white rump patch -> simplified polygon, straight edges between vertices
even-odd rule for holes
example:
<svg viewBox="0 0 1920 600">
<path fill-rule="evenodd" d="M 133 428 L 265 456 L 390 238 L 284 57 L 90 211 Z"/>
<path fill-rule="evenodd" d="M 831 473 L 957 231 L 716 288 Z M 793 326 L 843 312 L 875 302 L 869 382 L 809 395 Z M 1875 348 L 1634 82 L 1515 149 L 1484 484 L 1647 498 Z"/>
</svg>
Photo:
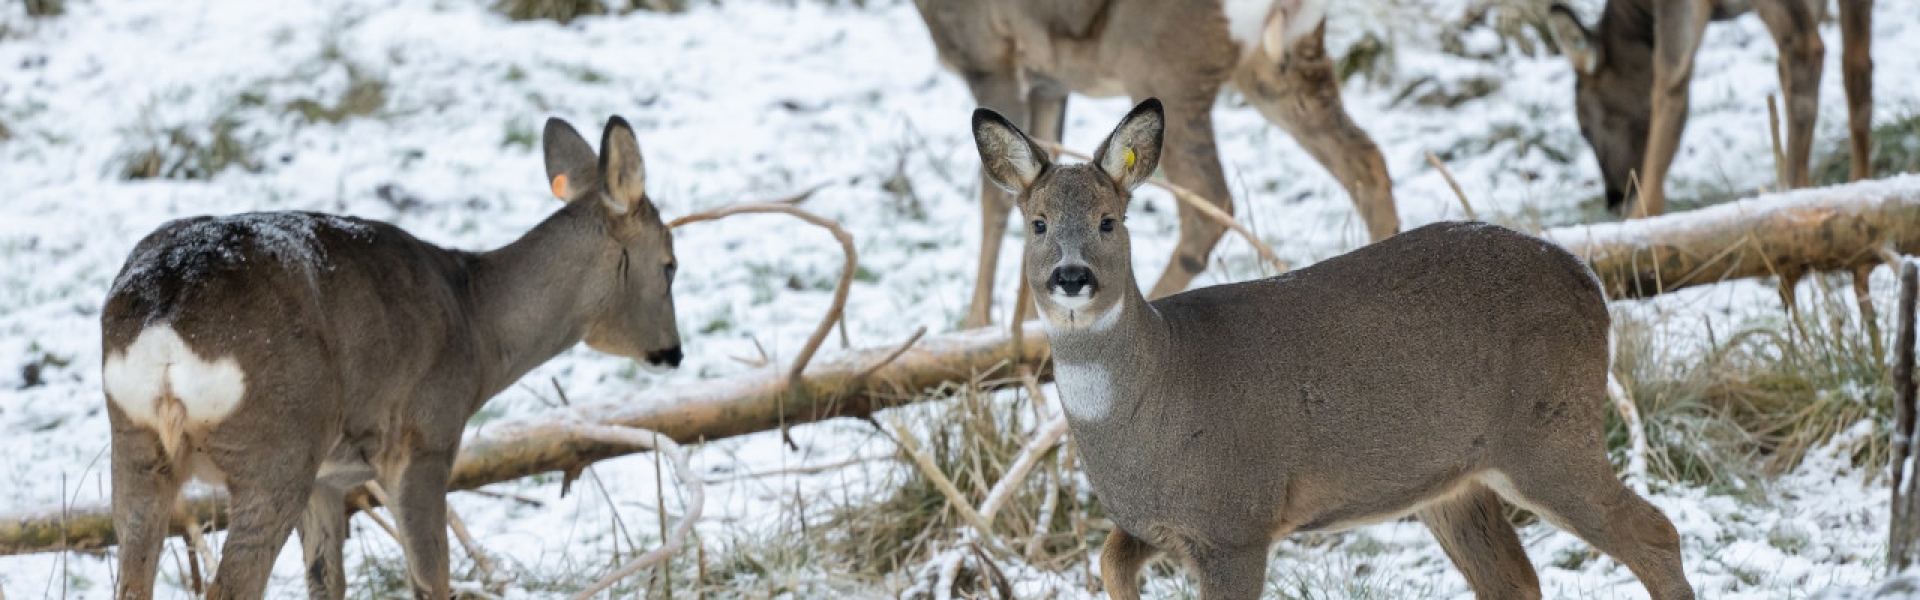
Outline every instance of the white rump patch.
<svg viewBox="0 0 1920 600">
<path fill-rule="evenodd" d="M 110 400 L 134 422 L 157 431 L 170 452 L 187 431 L 203 429 L 221 421 L 237 407 L 245 393 L 245 377 L 236 360 L 226 357 L 211 361 L 200 358 L 168 324 L 159 324 L 147 328 L 125 349 L 108 353 L 103 370 L 104 388 Z"/>
<path fill-rule="evenodd" d="M 1067 413 L 1076 419 L 1087 420 L 1098 420 L 1104 417 L 1112 404 L 1113 389 L 1108 371 L 1104 366 L 1071 363 L 1062 361 L 1056 357 L 1054 365 L 1055 381 L 1058 395 Z"/>
<path fill-rule="evenodd" d="M 1229 35 L 1242 49 L 1243 53 L 1249 53 L 1262 46 L 1270 56 L 1280 58 L 1293 41 L 1313 31 L 1325 18 L 1326 0 L 1223 0 L 1223 8 L 1228 23 Z"/>
</svg>

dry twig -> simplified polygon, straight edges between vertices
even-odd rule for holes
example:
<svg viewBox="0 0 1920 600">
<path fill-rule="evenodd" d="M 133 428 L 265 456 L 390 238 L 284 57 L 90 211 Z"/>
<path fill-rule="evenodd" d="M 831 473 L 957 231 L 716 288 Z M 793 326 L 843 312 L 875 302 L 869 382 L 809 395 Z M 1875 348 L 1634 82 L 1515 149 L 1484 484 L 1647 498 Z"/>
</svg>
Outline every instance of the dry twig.
<svg viewBox="0 0 1920 600">
<path fill-rule="evenodd" d="M 666 457 L 688 498 L 686 511 L 671 532 L 662 531 L 663 541 L 660 547 L 634 558 L 597 582 L 573 596 L 573 600 L 585 600 L 610 587 L 619 580 L 664 561 L 683 546 L 703 511 L 705 496 L 703 484 L 690 467 L 687 456 L 682 447 L 668 437 L 649 430 L 629 427 L 616 427 L 585 422 L 570 425 L 579 435 L 608 443 L 615 443 L 650 449 Z"/>
<path fill-rule="evenodd" d="M 1067 431 L 1067 418 L 1062 414 L 1045 423 L 1024 448 L 1002 477 L 991 490 L 978 512 L 985 522 L 990 523 L 999 509 L 1009 500 L 1044 454 L 1058 444 Z"/>
<path fill-rule="evenodd" d="M 1440 174 L 1453 191 L 1463 209 L 1467 220 L 1479 220 L 1476 213 L 1462 189 L 1449 171 L 1434 153 L 1427 152 L 1426 157 L 1430 163 Z"/>
<path fill-rule="evenodd" d="M 788 380 L 790 387 L 797 388 L 803 384 L 802 376 L 806 367 L 832 330 L 835 324 L 842 321 L 846 302 L 857 268 L 857 254 L 852 236 L 836 222 L 800 209 L 795 206 L 820 188 L 816 187 L 782 200 L 738 205 L 682 216 L 669 223 L 669 227 L 674 228 L 693 223 L 715 220 L 738 214 L 786 214 L 827 230 L 833 235 L 843 250 L 844 264 L 830 307 L 790 367 Z M 787 430 L 786 424 L 782 423 L 780 429 L 783 441 L 792 449 L 798 448 Z M 842 327 L 843 345 L 846 333 Z"/>
<path fill-rule="evenodd" d="M 1286 262 L 1279 258 L 1269 246 L 1260 240 L 1229 214 L 1197 193 L 1159 177 L 1148 178 L 1148 183 L 1161 187 L 1174 195 L 1176 199 L 1199 212 L 1203 215 L 1229 228 L 1238 234 L 1254 248 L 1260 257 L 1280 272 L 1284 273 L 1290 269 Z M 1066 148 L 1056 143 L 1040 140 L 1033 140 L 1049 152 L 1082 160 L 1093 160 L 1090 156 Z"/>
</svg>

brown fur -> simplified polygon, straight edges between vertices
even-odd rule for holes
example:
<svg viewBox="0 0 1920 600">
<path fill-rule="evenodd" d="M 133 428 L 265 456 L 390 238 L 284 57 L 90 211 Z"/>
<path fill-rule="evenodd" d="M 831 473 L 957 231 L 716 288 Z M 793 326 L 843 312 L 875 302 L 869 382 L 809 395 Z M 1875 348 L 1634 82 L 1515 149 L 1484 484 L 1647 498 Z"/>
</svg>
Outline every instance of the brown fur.
<svg viewBox="0 0 1920 600">
<path fill-rule="evenodd" d="M 1609 316 L 1598 278 L 1578 259 L 1549 242 L 1489 224 L 1444 223 L 1425 226 L 1279 277 L 1198 289 L 1149 302 L 1133 280 L 1124 223 L 1102 230 L 1102 221 L 1124 213 L 1132 188 L 1152 169 L 1162 121 L 1159 103 L 1149 100 L 1129 114 L 1090 165 L 1014 164 L 1025 134 L 987 108 L 975 113 L 974 130 L 988 173 L 1034 172 L 1031 184 L 1001 179 L 1030 223 L 1026 267 L 1054 352 L 1056 381 L 1090 480 L 1116 527 L 1102 561 L 1108 591 L 1116 598 L 1137 598 L 1137 569 L 1155 548 L 1187 561 L 1207 600 L 1258 598 L 1271 543 L 1295 531 L 1339 529 L 1413 514 L 1425 521 L 1481 598 L 1539 598 L 1539 583 L 1498 498 L 1530 508 L 1630 567 L 1657 600 L 1693 597 L 1682 570 L 1678 534 L 1658 510 L 1620 483 L 1611 469 L 1603 436 Z M 1060 272 L 1089 268 L 1083 295 L 1061 284 Z M 1112 151 L 1139 155 L 1138 164 L 1111 161 Z"/>
<path fill-rule="evenodd" d="M 1693 60 L 1708 21 L 1732 18 L 1753 9 L 1772 33 L 1779 52 L 1779 75 L 1787 113 L 1785 186 L 1798 188 L 1810 185 L 1809 163 L 1818 105 L 1818 88 L 1823 69 L 1824 47 L 1817 25 L 1826 0 L 1610 0 L 1595 27 L 1589 32 L 1565 5 L 1553 6 L 1549 30 L 1576 68 L 1575 106 L 1582 133 L 1593 148 L 1605 183 L 1608 208 L 1635 216 L 1665 213 L 1664 179 L 1676 154 L 1687 115 Z M 1843 44 L 1842 69 L 1848 104 L 1852 155 L 1851 175 L 1855 180 L 1867 176 L 1870 163 L 1871 89 L 1870 28 L 1872 0 L 1838 0 Z M 1639 185 L 1629 183 L 1637 173 Z"/>
<path fill-rule="evenodd" d="M 1317 25 L 1297 40 L 1284 40 L 1285 56 L 1277 59 L 1258 47 L 1245 47 L 1231 38 L 1220 0 L 916 0 L 942 62 L 964 78 L 977 101 L 1027 127 L 1043 140 L 1060 140 L 1068 93 L 1161 98 L 1168 113 L 1167 156 L 1161 165 L 1168 179 L 1232 211 L 1231 195 L 1217 154 L 1210 111 L 1222 86 L 1232 82 L 1268 120 L 1284 128 L 1347 189 L 1374 241 L 1390 236 L 1400 228 L 1388 173 L 1379 149 L 1343 110 L 1340 88 Z M 1155 298 L 1184 290 L 1206 265 L 1208 254 L 1225 232 L 1225 227 L 1181 205 L 1179 245 L 1149 296 Z M 982 250 L 966 325 L 979 327 L 989 322 L 993 282 L 1011 199 L 982 176 Z M 1276 0 L 1276 5 L 1297 6 L 1300 0 Z"/>
<path fill-rule="evenodd" d="M 122 410 L 133 398 L 110 398 L 114 521 L 121 546 L 118 597 L 150 598 L 172 505 L 184 480 L 194 475 L 227 485 L 232 497 L 231 526 L 209 598 L 262 598 L 274 559 L 292 529 L 299 528 L 313 597 L 343 597 L 344 491 L 376 477 L 390 493 L 416 598 L 449 597 L 445 493 L 465 422 L 486 400 L 530 370 L 597 331 L 594 346 L 625 356 L 678 365 L 679 345 L 666 265 L 673 264 L 671 236 L 642 188 L 639 152 L 630 128 L 617 117 L 608 123 L 601 158 L 570 127 L 556 119 L 548 123 L 547 154 L 550 170 L 571 173 L 576 197 L 514 244 L 485 254 L 441 249 L 386 223 L 305 213 L 273 213 L 185 219 L 166 224 L 137 244 L 109 295 L 102 315 L 103 347 L 111 365 L 149 328 L 169 326 L 202 361 L 231 357 L 245 374 L 245 391 L 236 408 L 206 428 L 187 428 L 181 398 L 158 397 L 165 424 L 159 432 Z"/>
</svg>

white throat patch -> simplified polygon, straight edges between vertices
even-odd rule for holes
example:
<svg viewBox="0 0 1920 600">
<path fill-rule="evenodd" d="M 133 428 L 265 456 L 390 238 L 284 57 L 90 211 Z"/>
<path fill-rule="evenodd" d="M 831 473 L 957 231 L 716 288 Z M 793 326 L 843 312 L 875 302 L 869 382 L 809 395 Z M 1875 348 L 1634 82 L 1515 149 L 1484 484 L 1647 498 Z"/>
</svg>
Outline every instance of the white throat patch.
<svg viewBox="0 0 1920 600">
<path fill-rule="evenodd" d="M 1054 371 L 1057 394 L 1066 412 L 1074 418 L 1082 420 L 1100 420 L 1109 412 L 1114 392 L 1108 370 L 1102 366 L 1064 362 L 1055 357 Z"/>
</svg>

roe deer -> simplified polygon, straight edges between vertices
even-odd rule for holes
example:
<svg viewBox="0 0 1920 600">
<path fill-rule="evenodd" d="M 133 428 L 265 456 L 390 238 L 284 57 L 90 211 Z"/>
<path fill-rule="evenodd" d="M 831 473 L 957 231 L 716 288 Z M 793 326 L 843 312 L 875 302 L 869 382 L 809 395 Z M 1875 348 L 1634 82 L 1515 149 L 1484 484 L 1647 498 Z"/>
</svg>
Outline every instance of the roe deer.
<svg viewBox="0 0 1920 600">
<path fill-rule="evenodd" d="M 670 291 L 676 265 L 671 235 L 644 189 L 644 168 L 633 130 L 617 115 L 606 124 L 599 155 L 563 120 L 548 120 L 544 140 L 547 173 L 565 206 L 507 247 L 482 254 L 442 249 L 387 223 L 317 214 L 284 212 L 189 218 L 165 224 L 138 244 L 112 286 L 103 311 L 103 378 L 112 429 L 111 459 L 114 526 L 121 545 L 118 597 L 150 598 L 160 552 L 180 487 L 189 477 L 226 486 L 231 495 L 230 527 L 209 598 L 261 598 L 275 558 L 292 529 L 299 528 L 311 597 L 340 599 L 345 592 L 342 553 L 346 524 L 345 490 L 375 477 L 390 493 L 415 598 L 446 598 L 450 595 L 445 494 L 465 423 L 488 399 L 530 370 L 582 340 L 601 351 L 671 368 L 682 354 Z"/>
<path fill-rule="evenodd" d="M 1811 185 L 1809 163 L 1818 108 L 1818 91 L 1825 51 L 1817 25 L 1826 0 L 1609 0 L 1594 29 L 1587 30 L 1568 7 L 1557 3 L 1550 9 L 1548 30 L 1575 70 L 1575 109 L 1582 133 L 1592 147 L 1602 173 L 1608 209 L 1630 216 L 1651 216 L 1665 213 L 1664 182 L 1678 147 L 1687 116 L 1693 61 L 1708 21 L 1729 19 L 1753 9 L 1771 32 L 1779 51 L 1778 72 L 1788 114 L 1783 186 L 1795 188 Z M 1835 0 L 1839 3 L 1843 81 L 1848 105 L 1851 146 L 1851 179 L 1869 175 L 1871 100 L 1870 32 L 1872 0 Z"/>
<path fill-rule="evenodd" d="M 963 77 L 979 104 L 1008 115 L 1046 141 L 1060 141 L 1068 94 L 1162 98 L 1173 119 L 1168 123 L 1169 151 L 1164 165 L 1167 178 L 1232 212 L 1231 195 L 1216 150 L 1211 111 L 1221 86 L 1231 81 L 1263 116 L 1282 127 L 1346 188 L 1374 242 L 1396 233 L 1399 227 L 1388 170 L 1377 146 L 1344 111 L 1339 80 L 1323 44 L 1325 0 L 915 0 L 943 64 Z M 1148 297 L 1156 298 L 1184 290 L 1205 266 L 1209 253 L 1227 229 L 1182 204 L 1178 209 L 1181 230 L 1177 248 Z M 966 327 L 989 323 L 994 278 L 1012 199 L 982 177 L 982 247 Z"/>
<path fill-rule="evenodd" d="M 1124 217 L 1131 194 L 1160 160 L 1164 122 L 1161 104 L 1150 98 L 1131 111 L 1085 165 L 1057 165 L 1019 129 L 989 108 L 975 111 L 972 130 L 989 177 L 1010 193 L 1029 224 L 1025 268 L 1051 345 L 1059 393 L 1089 478 L 1114 525 L 1101 557 L 1105 587 L 1114 598 L 1138 598 L 1138 569 L 1156 549 L 1186 560 L 1205 600 L 1250 599 L 1261 595 L 1270 545 L 1291 532 L 1335 530 L 1415 514 L 1426 524 L 1480 598 L 1540 597 L 1538 579 L 1500 502 L 1502 497 L 1579 536 L 1629 567 L 1657 599 L 1690 598 L 1675 528 L 1657 509 L 1622 484 L 1611 469 L 1603 436 L 1610 319 L 1598 279 L 1578 259 L 1551 243 L 1485 223 L 1446 223 L 1424 226 L 1276 278 L 1196 289 L 1149 302 L 1135 284 Z"/>
</svg>

